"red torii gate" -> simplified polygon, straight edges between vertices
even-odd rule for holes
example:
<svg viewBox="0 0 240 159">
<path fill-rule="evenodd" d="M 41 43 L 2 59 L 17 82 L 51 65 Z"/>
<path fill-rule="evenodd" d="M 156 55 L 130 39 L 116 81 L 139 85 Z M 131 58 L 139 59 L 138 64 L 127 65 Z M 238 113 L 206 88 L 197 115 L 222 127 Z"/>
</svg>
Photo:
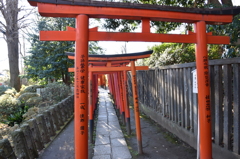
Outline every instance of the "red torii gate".
<svg viewBox="0 0 240 159">
<path fill-rule="evenodd" d="M 199 106 L 198 110 L 199 114 L 200 144 L 200 159 L 212 159 L 211 128 L 211 116 L 209 99 L 210 95 L 208 61 L 207 44 L 229 44 L 230 40 L 228 36 L 214 36 L 210 33 L 206 33 L 206 24 L 217 24 L 215 25 L 231 23 L 233 16 L 240 12 L 240 7 L 224 9 L 195 9 L 175 7 L 157 6 L 152 5 L 132 4 L 127 5 L 123 3 L 103 2 L 85 2 L 77 0 L 28 0 L 31 5 L 38 6 L 39 15 L 53 17 L 72 17 L 76 18 L 76 28 L 70 28 L 66 31 L 40 31 L 40 40 L 59 41 L 75 41 L 76 45 L 75 72 L 75 76 L 80 78 L 75 79 L 76 86 L 80 88 L 80 90 L 75 89 L 75 113 L 76 121 L 87 121 L 87 110 L 83 110 L 88 104 L 88 83 L 87 79 L 88 75 L 88 41 L 137 41 L 160 42 L 191 43 L 196 43 L 196 60 L 198 84 L 198 101 Z M 142 20 L 142 33 L 124 33 L 102 32 L 98 32 L 97 28 L 89 29 L 89 18 L 106 18 L 123 19 Z M 189 35 L 163 34 L 154 34 L 150 32 L 150 20 L 155 21 L 164 21 L 188 23 L 195 23 L 195 33 L 189 32 Z M 79 138 L 75 136 L 75 140 L 81 140 L 81 144 L 75 144 L 75 149 L 78 150 L 82 148 L 82 150 L 75 153 L 76 158 L 88 158 L 87 150 L 87 146 L 83 147 L 81 145 L 88 145 L 85 131 L 88 125 L 85 122 L 80 124 L 75 124 L 75 134 L 80 133 L 81 135 Z"/>
<path fill-rule="evenodd" d="M 138 152 L 142 154 L 142 141 L 140 125 L 139 110 L 137 92 L 136 88 L 137 86 L 136 77 L 135 79 L 136 74 L 136 70 L 148 70 L 148 66 L 135 66 L 134 60 L 135 62 L 137 59 L 146 58 L 150 57 L 153 51 L 144 51 L 146 52 L 132 53 L 125 54 L 105 55 L 89 55 L 89 81 L 91 84 L 92 80 L 92 74 L 95 73 L 107 74 L 114 73 L 121 73 L 117 75 L 124 76 L 123 77 L 124 81 L 119 79 L 122 77 L 117 77 L 115 76 L 117 83 L 120 84 L 120 88 L 118 92 L 122 93 L 121 98 L 119 94 L 118 97 L 122 99 L 120 99 L 120 105 L 117 101 L 117 103 L 120 107 L 122 120 L 125 125 L 126 120 L 128 134 L 129 132 L 129 135 L 131 131 L 130 126 L 130 115 L 128 105 L 127 103 L 126 88 L 124 85 L 126 86 L 127 82 L 127 78 L 126 75 L 127 71 L 131 71 L 132 73 L 132 85 L 134 98 L 134 110 L 135 118 L 136 130 L 138 145 Z M 92 95 L 91 89 L 89 90 L 90 98 L 89 112 L 90 134 L 90 139 L 92 142 L 92 132 L 91 132 L 93 124 L 92 104 L 91 93 Z M 75 59 L 75 54 L 73 53 L 65 53 L 67 54 L 69 59 Z M 75 68 L 69 68 L 69 72 L 74 72 Z M 130 64 L 131 62 L 131 67 L 127 66 L 126 65 Z M 126 119 L 125 116 L 124 111 L 125 113 L 126 111 Z M 119 82 L 119 80 L 121 81 L 123 82 Z M 122 74 L 121 72 L 123 72 L 123 75 Z"/>
</svg>

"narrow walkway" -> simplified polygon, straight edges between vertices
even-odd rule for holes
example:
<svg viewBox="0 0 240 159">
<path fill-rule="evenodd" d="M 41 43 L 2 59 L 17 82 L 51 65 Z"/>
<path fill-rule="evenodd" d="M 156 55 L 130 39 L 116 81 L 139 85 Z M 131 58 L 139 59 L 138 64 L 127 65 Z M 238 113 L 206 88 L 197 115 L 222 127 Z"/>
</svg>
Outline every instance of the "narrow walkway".
<svg viewBox="0 0 240 159">
<path fill-rule="evenodd" d="M 129 151 L 125 140 L 122 132 L 114 109 L 111 101 L 108 94 L 108 91 L 100 88 L 99 91 L 99 99 L 100 101 L 98 115 L 98 121 L 96 127 L 96 138 L 94 150 L 94 155 L 92 159 L 130 159 L 131 155 Z M 66 127 L 55 139 L 41 154 L 39 158 L 42 159 L 74 159 L 74 134 L 73 136 L 74 130 L 74 121 L 71 121 Z M 89 153 L 89 157 L 91 156 Z"/>
<path fill-rule="evenodd" d="M 74 121 L 72 120 L 66 127 L 52 142 L 46 149 L 45 148 L 39 158 L 42 159 L 74 159 L 74 134 L 73 136 L 74 130 Z"/>
<path fill-rule="evenodd" d="M 96 127 L 96 138 L 94 150 L 94 154 L 93 159 L 130 159 L 132 158 L 128 148 L 124 137 L 122 132 L 114 109 L 111 101 L 108 95 L 108 91 L 100 88 L 99 91 L 99 97 L 100 101 L 99 104 L 98 117 L 98 121 Z"/>
</svg>

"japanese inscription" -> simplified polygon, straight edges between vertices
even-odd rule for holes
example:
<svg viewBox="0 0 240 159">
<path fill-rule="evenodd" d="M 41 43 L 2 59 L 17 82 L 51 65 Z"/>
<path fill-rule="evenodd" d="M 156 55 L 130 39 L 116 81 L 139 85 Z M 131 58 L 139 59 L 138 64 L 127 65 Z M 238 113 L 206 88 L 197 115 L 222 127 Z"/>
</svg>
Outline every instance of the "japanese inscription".
<svg viewBox="0 0 240 159">
<path fill-rule="evenodd" d="M 206 56 L 203 57 L 204 69 L 204 74 L 205 86 L 209 86 L 209 78 L 208 65 L 208 57 Z"/>
<path fill-rule="evenodd" d="M 135 90 L 134 94 L 135 92 L 135 98 L 134 96 L 135 100 L 133 101 L 135 101 L 135 105 L 136 107 L 135 108 L 137 112 L 139 112 L 138 101 L 138 97 L 137 86 L 137 82 L 136 75 L 133 75 L 134 89 L 135 87 L 134 91 Z"/>
<path fill-rule="evenodd" d="M 206 87 L 207 87 L 211 86 L 209 84 L 209 78 L 208 63 L 208 58 L 209 57 L 205 56 L 203 58 L 204 69 L 204 73 L 203 71 L 204 75 L 204 80 L 205 80 L 204 82 Z M 205 108 L 207 113 L 206 118 L 208 123 L 212 122 L 211 121 L 210 105 L 210 96 L 209 94 L 205 96 Z"/>
</svg>

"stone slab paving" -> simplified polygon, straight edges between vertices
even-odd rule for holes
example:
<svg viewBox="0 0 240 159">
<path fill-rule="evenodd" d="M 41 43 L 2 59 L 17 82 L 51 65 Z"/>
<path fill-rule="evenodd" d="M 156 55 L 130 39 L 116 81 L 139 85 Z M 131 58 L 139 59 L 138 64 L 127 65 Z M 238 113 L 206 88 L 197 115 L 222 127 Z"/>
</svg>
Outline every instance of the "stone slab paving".
<svg viewBox="0 0 240 159">
<path fill-rule="evenodd" d="M 96 140 L 94 150 L 94 154 L 93 159 L 131 159 L 132 157 L 127 146 L 126 142 L 121 129 L 114 109 L 110 99 L 108 95 L 108 91 L 100 88 L 99 90 L 100 104 L 99 103 L 98 119 L 96 131 Z"/>
</svg>

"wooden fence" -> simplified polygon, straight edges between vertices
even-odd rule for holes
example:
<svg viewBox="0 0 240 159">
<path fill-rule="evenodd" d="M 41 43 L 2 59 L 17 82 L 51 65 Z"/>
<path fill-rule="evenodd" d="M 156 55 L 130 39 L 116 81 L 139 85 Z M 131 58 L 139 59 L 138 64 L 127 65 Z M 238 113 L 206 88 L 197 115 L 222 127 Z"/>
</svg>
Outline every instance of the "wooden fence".
<svg viewBox="0 0 240 159">
<path fill-rule="evenodd" d="M 197 105 L 198 101 L 197 94 L 193 92 L 193 82 L 192 71 L 196 69 L 196 64 L 195 63 L 190 63 L 167 66 L 161 67 L 147 71 L 138 71 L 137 76 L 139 99 L 139 103 L 146 109 L 151 110 L 151 113 L 147 114 L 156 120 L 161 118 L 160 123 L 162 126 L 166 126 L 166 128 L 174 133 L 192 146 L 196 148 L 197 143 L 196 142 L 198 128 Z M 230 59 L 209 60 L 211 95 L 210 99 L 211 107 L 212 136 L 214 153 L 218 153 L 219 149 L 222 152 L 214 156 L 220 156 L 223 152 L 223 157 L 226 152 L 230 152 L 233 157 L 240 158 L 240 82 L 240 58 L 234 58 Z M 131 94 L 131 80 L 128 80 L 130 96 Z M 172 129 L 169 123 L 179 128 Z M 194 142 L 188 140 L 187 138 L 194 139 Z M 163 124 L 167 122 L 169 124 Z"/>
</svg>

